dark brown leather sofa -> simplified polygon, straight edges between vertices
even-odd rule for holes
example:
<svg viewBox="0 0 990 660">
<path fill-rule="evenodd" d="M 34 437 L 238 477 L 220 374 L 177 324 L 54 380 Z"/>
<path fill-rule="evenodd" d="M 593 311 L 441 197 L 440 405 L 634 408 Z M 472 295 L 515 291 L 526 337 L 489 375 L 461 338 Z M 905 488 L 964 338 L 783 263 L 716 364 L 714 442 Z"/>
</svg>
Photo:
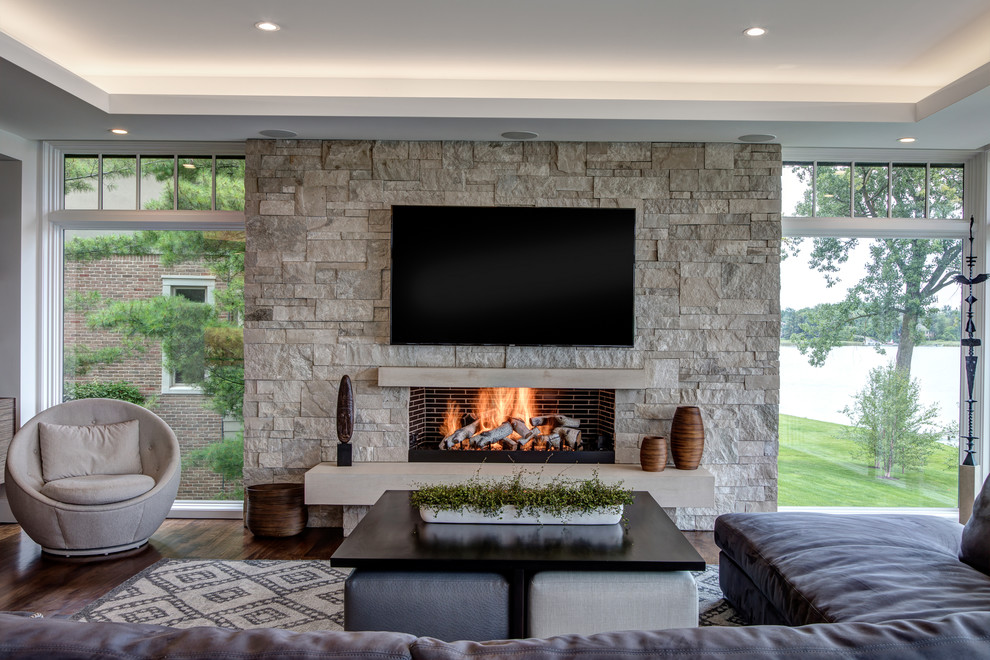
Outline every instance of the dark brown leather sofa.
<svg viewBox="0 0 990 660">
<path fill-rule="evenodd" d="M 132 660 L 217 658 L 223 660 L 294 658 L 315 659 L 326 658 L 456 660 L 461 658 L 526 660 L 649 658 L 687 660 L 852 660 L 990 660 L 990 480 L 981 491 L 968 526 L 929 516 L 793 514 L 729 514 L 716 520 L 716 541 L 722 549 L 720 574 L 723 590 L 743 616 L 760 625 L 609 633 L 586 636 L 570 635 L 544 639 L 449 642 L 391 632 L 344 632 L 298 633 L 274 629 L 233 631 L 215 628 L 173 629 L 137 624 L 86 623 L 0 614 L 0 658 Z"/>
<path fill-rule="evenodd" d="M 631 631 L 583 636 L 571 635 L 545 639 L 445 642 L 398 633 L 374 632 L 351 632 L 299 633 L 273 629 L 234 631 L 215 628 L 174 629 L 137 624 L 83 623 L 54 619 L 32 619 L 0 613 L 0 658 L 14 658 L 91 660 L 212 659 L 234 660 L 303 659 L 432 660 L 480 659 L 535 660 L 646 658 L 689 660 L 855 659 L 860 660 L 965 660 L 990 658 L 990 612 L 971 612 L 930 620 L 904 620 L 881 623 L 818 624 L 800 627 L 760 626 L 737 628 L 701 628 L 660 631 Z"/>
</svg>

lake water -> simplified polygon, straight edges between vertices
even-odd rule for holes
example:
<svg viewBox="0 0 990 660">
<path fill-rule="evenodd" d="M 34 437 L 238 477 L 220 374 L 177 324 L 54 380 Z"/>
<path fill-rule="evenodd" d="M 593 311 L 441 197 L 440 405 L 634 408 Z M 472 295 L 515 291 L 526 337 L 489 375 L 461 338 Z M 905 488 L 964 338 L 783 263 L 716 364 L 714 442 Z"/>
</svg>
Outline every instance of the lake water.
<svg viewBox="0 0 990 660">
<path fill-rule="evenodd" d="M 896 346 L 885 346 L 886 355 L 879 354 L 873 347 L 863 346 L 833 348 L 823 367 L 812 367 L 795 346 L 782 346 L 780 352 L 781 395 L 780 413 L 849 425 L 849 419 L 839 411 L 852 404 L 852 396 L 865 386 L 870 369 L 892 363 L 896 354 Z M 941 412 L 940 422 L 954 428 L 958 425 L 960 393 L 960 346 L 939 347 L 922 346 L 915 348 L 911 368 L 911 376 L 919 382 L 922 400 L 925 405 L 937 404 Z"/>
</svg>

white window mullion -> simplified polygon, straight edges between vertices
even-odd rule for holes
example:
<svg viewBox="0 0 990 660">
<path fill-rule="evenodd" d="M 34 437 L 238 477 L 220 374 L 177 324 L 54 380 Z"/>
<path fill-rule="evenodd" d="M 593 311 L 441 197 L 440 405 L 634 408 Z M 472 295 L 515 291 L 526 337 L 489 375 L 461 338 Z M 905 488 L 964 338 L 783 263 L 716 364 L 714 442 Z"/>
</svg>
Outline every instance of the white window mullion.
<svg viewBox="0 0 990 660">
<path fill-rule="evenodd" d="M 103 154 L 97 154 L 97 165 L 98 169 L 97 176 L 97 209 L 103 210 Z"/>
<path fill-rule="evenodd" d="M 886 218 L 893 218 L 893 181 L 894 165 L 893 161 L 888 161 L 887 196 L 887 211 Z"/>
<path fill-rule="evenodd" d="M 848 217 L 855 217 L 855 205 L 854 201 L 855 195 L 855 179 L 856 161 L 851 161 L 849 164 L 849 200 Z"/>
<path fill-rule="evenodd" d="M 817 180 L 818 162 L 813 160 L 812 165 L 812 198 L 811 215 L 813 218 L 816 214 L 818 209 L 817 190 Z"/>
<path fill-rule="evenodd" d="M 141 191 L 142 169 L 142 156 L 139 154 L 135 154 L 135 183 L 136 187 L 135 206 L 135 210 L 141 210 Z"/>
</svg>

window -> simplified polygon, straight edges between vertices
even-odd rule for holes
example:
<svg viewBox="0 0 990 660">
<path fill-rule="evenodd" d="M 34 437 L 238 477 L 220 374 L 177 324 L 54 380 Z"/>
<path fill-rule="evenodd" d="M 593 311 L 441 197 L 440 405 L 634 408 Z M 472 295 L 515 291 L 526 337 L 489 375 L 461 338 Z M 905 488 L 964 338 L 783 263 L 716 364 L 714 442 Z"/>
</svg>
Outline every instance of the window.
<svg viewBox="0 0 990 660">
<path fill-rule="evenodd" d="M 57 341 L 47 373 L 61 391 L 47 395 L 53 400 L 99 396 L 128 399 L 150 408 L 171 426 L 179 440 L 184 466 L 178 499 L 208 515 L 227 515 L 223 505 L 189 504 L 187 500 L 241 499 L 243 371 L 244 160 L 241 145 L 218 144 L 212 156 L 207 145 L 172 146 L 164 153 L 134 143 L 81 148 L 77 145 L 52 153 L 50 173 L 57 207 L 46 215 L 52 241 L 52 262 L 59 277 L 53 277 L 50 332 Z"/>
<path fill-rule="evenodd" d="M 963 165 L 839 159 L 784 162 L 782 209 L 787 217 L 781 271 L 780 431 L 778 501 L 780 506 L 956 507 L 959 454 L 960 358 L 960 288 L 950 277 L 960 271 L 963 233 Z"/>
<path fill-rule="evenodd" d="M 202 337 L 197 323 L 192 323 L 189 327 L 183 326 L 185 334 L 170 356 L 163 351 L 162 359 L 162 393 L 202 393 L 199 383 L 204 380 L 203 364 L 204 358 L 200 353 L 200 347 L 205 345 L 205 335 Z M 197 306 L 205 307 L 214 303 L 213 294 L 217 278 L 210 276 L 188 276 L 184 277 L 162 276 L 162 296 L 174 297 L 193 304 L 176 307 L 174 314 L 179 315 L 186 314 L 198 317 Z"/>
</svg>

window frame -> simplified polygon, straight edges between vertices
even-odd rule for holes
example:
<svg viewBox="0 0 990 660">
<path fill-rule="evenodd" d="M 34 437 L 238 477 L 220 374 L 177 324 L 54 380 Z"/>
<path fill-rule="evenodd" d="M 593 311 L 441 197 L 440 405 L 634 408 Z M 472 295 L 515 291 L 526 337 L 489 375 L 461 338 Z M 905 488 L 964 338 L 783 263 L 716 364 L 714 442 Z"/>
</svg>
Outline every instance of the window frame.
<svg viewBox="0 0 990 660">
<path fill-rule="evenodd" d="M 896 238 L 935 238 L 958 239 L 963 241 L 963 256 L 968 255 L 969 217 L 974 217 L 974 252 L 980 259 L 977 263 L 977 272 L 990 272 L 990 245 L 987 233 L 987 217 L 988 153 L 957 150 L 869 150 L 847 149 L 786 149 L 782 150 L 782 163 L 825 163 L 888 162 L 904 165 L 912 164 L 939 165 L 946 163 L 960 163 L 964 167 L 963 219 L 902 218 L 888 217 L 804 217 L 782 216 L 782 237 L 828 237 L 873 239 Z M 988 393 L 984 385 L 990 373 L 990 352 L 986 349 L 987 324 L 990 320 L 984 299 L 990 292 L 986 289 L 976 296 L 981 299 L 974 305 L 974 317 L 977 321 L 977 336 L 981 341 L 980 365 L 974 389 L 974 396 L 979 403 L 974 413 L 974 427 L 980 437 L 978 449 L 980 481 L 990 477 L 990 416 L 984 412 L 990 403 L 984 399 Z M 847 511 L 869 513 L 881 512 L 905 513 L 902 508 L 847 507 L 778 507 L 779 510 L 816 511 Z M 959 363 L 959 429 L 965 418 L 964 349 L 960 346 Z M 959 509 L 924 508 L 911 510 L 956 518 Z M 960 438 L 959 463 L 963 452 Z"/>
</svg>

